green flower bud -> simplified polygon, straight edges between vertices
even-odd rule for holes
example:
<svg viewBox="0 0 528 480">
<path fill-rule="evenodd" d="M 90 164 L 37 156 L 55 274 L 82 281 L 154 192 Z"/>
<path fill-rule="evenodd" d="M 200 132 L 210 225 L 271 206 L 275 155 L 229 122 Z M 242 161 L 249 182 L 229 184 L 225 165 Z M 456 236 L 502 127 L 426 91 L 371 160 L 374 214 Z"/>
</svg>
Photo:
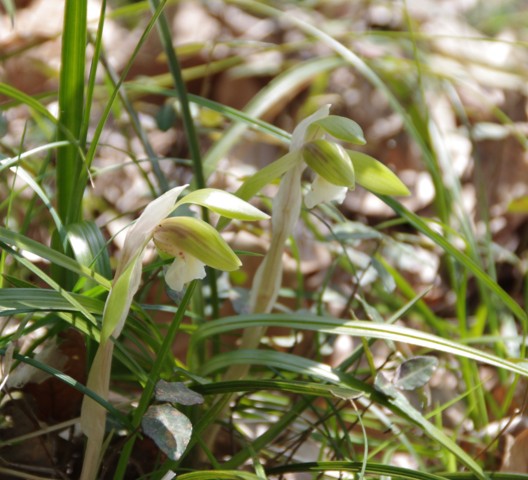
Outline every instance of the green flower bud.
<svg viewBox="0 0 528 480">
<path fill-rule="evenodd" d="M 355 177 L 353 165 L 346 151 L 341 145 L 327 141 L 322 139 L 318 139 L 305 144 L 302 149 L 302 156 L 307 165 L 315 171 L 319 175 L 332 184 L 340 186 L 345 186 L 349 188 L 354 188 L 355 184 Z"/>
<path fill-rule="evenodd" d="M 213 268 L 225 271 L 232 271 L 237 269 L 241 266 L 241 262 L 226 242 L 212 226 L 201 220 L 191 217 L 174 217 L 163 220 L 155 229 L 152 237 L 156 246 L 161 252 L 177 257 L 183 252 L 193 256 L 205 264 Z"/>
</svg>

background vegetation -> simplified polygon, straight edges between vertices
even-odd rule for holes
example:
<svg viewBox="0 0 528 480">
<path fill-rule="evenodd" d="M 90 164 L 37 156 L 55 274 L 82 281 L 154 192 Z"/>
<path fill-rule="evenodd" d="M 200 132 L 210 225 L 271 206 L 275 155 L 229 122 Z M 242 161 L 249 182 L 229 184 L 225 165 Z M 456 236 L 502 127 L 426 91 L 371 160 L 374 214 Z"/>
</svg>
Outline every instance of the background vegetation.
<svg viewBox="0 0 528 480">
<path fill-rule="evenodd" d="M 281 2 L 242 0 L 165 1 L 3 0 L 0 33 L 0 320 L 2 367 L 0 418 L 0 478 L 81 478 L 85 438 L 78 427 L 82 401 L 87 394 L 108 410 L 99 478 L 288 478 L 489 478 L 519 478 L 528 472 L 526 407 L 527 247 L 528 180 L 526 86 L 527 72 L 526 4 L 522 1 L 367 1 L 313 0 Z M 412 193 L 405 198 L 376 195 L 358 185 L 340 206 L 328 203 L 303 211 L 283 255 L 284 272 L 279 296 L 271 314 L 250 313 L 248 300 L 255 272 L 270 244 L 270 221 L 230 222 L 221 232 L 243 262 L 242 268 L 229 274 L 209 269 L 206 280 L 193 282 L 183 294 L 167 289 L 162 273 L 167 261 L 148 246 L 140 286 L 121 335 L 115 342 L 110 397 L 106 401 L 87 387 L 87 375 L 99 343 L 103 310 L 128 228 L 149 202 L 171 188 L 189 183 L 188 192 L 208 186 L 235 193 L 243 182 L 285 154 L 296 124 L 325 104 L 332 104 L 331 113 L 353 119 L 362 127 L 367 145 L 345 145 L 377 158 L 396 173 Z M 247 200 L 273 216 L 271 199 L 276 195 L 280 173 Z M 259 345 L 240 349 L 240 337 L 252 327 L 265 328 Z M 218 216 L 183 204 L 177 214 L 198 216 L 216 226 Z M 239 377 L 226 374 L 236 364 L 248 372 Z M 171 421 L 158 424 L 165 412 Z M 306 189 L 313 178 L 305 172 Z"/>
</svg>

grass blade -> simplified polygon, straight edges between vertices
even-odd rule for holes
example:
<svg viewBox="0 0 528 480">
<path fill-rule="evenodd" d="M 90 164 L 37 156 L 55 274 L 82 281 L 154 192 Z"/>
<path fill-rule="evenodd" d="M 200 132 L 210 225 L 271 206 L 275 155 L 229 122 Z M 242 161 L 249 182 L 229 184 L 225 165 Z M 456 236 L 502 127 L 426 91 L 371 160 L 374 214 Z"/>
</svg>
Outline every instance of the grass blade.
<svg viewBox="0 0 528 480">
<path fill-rule="evenodd" d="M 59 93 L 59 123 L 71 132 L 74 138 L 79 140 L 82 126 L 84 105 L 85 71 L 85 58 L 87 35 L 87 0 L 66 0 L 64 16 Z M 59 150 L 57 154 L 57 209 L 62 220 L 65 225 L 79 221 L 81 214 L 81 203 L 84 186 L 78 183 L 84 163 L 78 152 L 76 144 L 72 144 L 67 147 Z M 58 137 L 59 141 L 67 139 L 61 130 Z"/>
<path fill-rule="evenodd" d="M 528 367 L 464 345 L 433 335 L 405 327 L 361 321 L 345 321 L 329 317 L 320 317 L 308 314 L 290 314 L 286 315 L 274 314 L 263 315 L 255 314 L 253 315 L 241 315 L 237 317 L 226 317 L 213 322 L 200 325 L 191 338 L 191 348 L 196 348 L 196 343 L 210 337 L 234 330 L 252 327 L 286 326 L 293 329 L 318 331 L 333 334 L 340 334 L 358 337 L 375 338 L 411 344 L 468 358 L 500 368 L 528 377 Z"/>
</svg>

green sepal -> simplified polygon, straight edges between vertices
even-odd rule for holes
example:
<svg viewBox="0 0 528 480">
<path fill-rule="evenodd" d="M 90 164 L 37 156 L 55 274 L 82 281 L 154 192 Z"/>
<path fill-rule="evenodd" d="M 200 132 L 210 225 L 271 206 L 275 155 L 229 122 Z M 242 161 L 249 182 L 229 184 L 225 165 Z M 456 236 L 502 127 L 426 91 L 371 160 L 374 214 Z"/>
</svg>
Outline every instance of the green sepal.
<svg viewBox="0 0 528 480">
<path fill-rule="evenodd" d="M 201 220 L 191 217 L 174 217 L 163 220 L 153 232 L 153 239 L 156 246 L 161 252 L 177 257 L 183 251 L 195 257 L 206 265 L 219 270 L 228 271 L 236 270 L 241 266 L 241 262 L 226 242 L 212 226 Z"/>
<path fill-rule="evenodd" d="M 176 206 L 187 203 L 191 203 L 203 206 L 225 217 L 233 219 L 249 221 L 269 219 L 269 215 L 266 214 L 250 204 L 234 195 L 217 189 L 207 188 L 203 188 L 192 192 L 181 199 Z"/>
<path fill-rule="evenodd" d="M 245 180 L 236 193 L 236 196 L 244 200 L 248 200 L 257 194 L 264 187 L 276 179 L 282 176 L 285 172 L 294 167 L 296 163 L 300 161 L 300 157 L 298 152 L 290 152 L 260 170 Z"/>
<path fill-rule="evenodd" d="M 410 192 L 400 179 L 386 166 L 374 158 L 363 153 L 351 150 L 347 150 L 348 155 L 352 162 L 356 175 L 357 183 L 376 194 L 381 194 L 397 196 L 409 196 Z"/>
<path fill-rule="evenodd" d="M 366 142 L 362 129 L 358 123 L 348 118 L 334 115 L 330 115 L 317 121 L 316 121 L 311 125 L 320 127 L 327 133 L 339 140 L 358 145 L 364 145 Z"/>
<path fill-rule="evenodd" d="M 318 139 L 305 144 L 302 149 L 302 156 L 307 165 L 327 181 L 338 186 L 345 186 L 349 188 L 354 188 L 355 184 L 355 176 L 354 167 L 346 151 L 341 145 L 327 141 L 322 139 Z"/>
<path fill-rule="evenodd" d="M 128 265 L 124 271 L 115 279 L 106 301 L 103 316 L 100 342 L 104 344 L 113 334 L 117 337 L 125 321 L 141 278 L 141 263 L 137 260 L 140 255 L 140 251 Z M 118 330 L 117 336 L 115 331 Z"/>
<path fill-rule="evenodd" d="M 246 179 L 235 193 L 235 195 L 243 200 L 248 200 L 258 194 L 261 189 L 281 176 L 298 162 L 302 161 L 301 157 L 298 152 L 290 152 L 255 173 Z M 230 222 L 225 218 L 221 218 L 217 226 L 218 230 L 222 230 Z"/>
</svg>

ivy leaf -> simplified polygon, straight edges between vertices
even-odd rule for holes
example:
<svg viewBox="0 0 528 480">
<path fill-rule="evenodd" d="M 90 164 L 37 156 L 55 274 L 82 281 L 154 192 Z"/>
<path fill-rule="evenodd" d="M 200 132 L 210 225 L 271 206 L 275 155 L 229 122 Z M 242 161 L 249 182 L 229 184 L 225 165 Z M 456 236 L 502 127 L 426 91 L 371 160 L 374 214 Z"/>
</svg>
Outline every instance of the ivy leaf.
<svg viewBox="0 0 528 480">
<path fill-rule="evenodd" d="M 142 420 L 142 426 L 144 433 L 152 439 L 160 449 L 164 453 L 172 460 L 176 461 L 180 459 L 186 448 L 190 440 L 192 432 L 192 425 L 187 417 L 169 404 L 163 404 L 149 407 Z"/>
<path fill-rule="evenodd" d="M 404 390 L 414 390 L 423 386 L 428 382 L 437 366 L 438 362 L 437 357 L 425 356 L 417 356 L 405 361 L 398 367 L 393 383 L 395 387 Z"/>
</svg>

